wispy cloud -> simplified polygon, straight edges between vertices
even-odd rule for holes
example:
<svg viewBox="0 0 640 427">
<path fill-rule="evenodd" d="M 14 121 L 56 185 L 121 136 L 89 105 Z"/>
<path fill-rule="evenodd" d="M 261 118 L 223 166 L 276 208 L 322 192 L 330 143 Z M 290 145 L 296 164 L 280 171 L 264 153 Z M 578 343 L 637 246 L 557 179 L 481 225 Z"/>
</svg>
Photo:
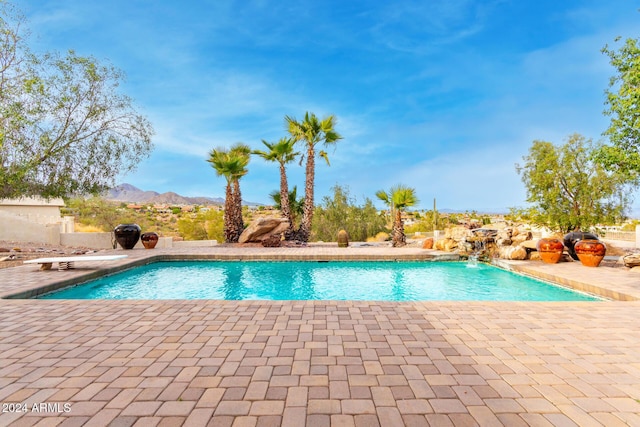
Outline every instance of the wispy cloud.
<svg viewBox="0 0 640 427">
<path fill-rule="evenodd" d="M 573 131 L 598 139 L 608 120 L 603 115 L 603 93 L 612 72 L 600 49 L 619 35 L 637 35 L 637 8 L 625 0 L 566 2 L 546 0 L 535 2 L 460 0 L 442 2 L 406 0 L 389 3 L 376 2 L 229 0 L 194 2 L 133 2 L 126 0 L 103 2 L 41 0 L 36 3 L 17 0 L 30 19 L 38 48 L 64 51 L 70 48 L 110 61 L 129 75 L 124 87 L 154 123 L 156 151 L 137 172 L 124 178 L 144 188 L 189 194 L 220 195 L 224 187 L 205 160 L 209 149 L 242 141 L 258 148 L 261 139 L 276 140 L 285 135 L 284 115 L 301 118 L 307 110 L 322 116 L 335 113 L 343 139 L 330 154 L 331 168 L 318 162 L 316 200 L 337 183 L 348 184 L 354 195 L 372 197 L 375 191 L 401 181 L 416 187 L 427 208 L 435 196 L 451 208 L 503 207 L 524 204 L 524 189 L 514 168 L 535 138 L 559 143 Z M 278 185 L 278 169 L 255 158 L 243 183 L 244 198 L 260 202 Z M 304 167 L 292 164 L 291 183 L 302 189 Z"/>
</svg>

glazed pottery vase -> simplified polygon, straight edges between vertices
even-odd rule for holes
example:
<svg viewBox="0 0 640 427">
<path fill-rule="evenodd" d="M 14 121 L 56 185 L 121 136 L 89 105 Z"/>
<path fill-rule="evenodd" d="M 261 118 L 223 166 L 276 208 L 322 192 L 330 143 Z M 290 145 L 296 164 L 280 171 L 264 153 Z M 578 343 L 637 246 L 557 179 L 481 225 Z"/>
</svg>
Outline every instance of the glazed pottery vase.
<svg viewBox="0 0 640 427">
<path fill-rule="evenodd" d="M 558 239 L 552 238 L 543 238 L 538 241 L 536 246 L 540 256 L 543 262 L 553 264 L 558 263 L 562 256 L 564 248 L 563 242 Z"/>
<path fill-rule="evenodd" d="M 606 253 L 606 247 L 604 243 L 598 240 L 590 239 L 581 240 L 576 243 L 574 248 L 577 255 L 582 264 L 589 267 L 598 267 Z"/>
<path fill-rule="evenodd" d="M 153 249 L 157 245 L 158 241 L 159 238 L 157 233 L 153 232 L 147 232 L 142 234 L 140 239 L 146 249 Z"/>
<path fill-rule="evenodd" d="M 598 238 L 595 234 L 586 232 L 577 231 L 575 232 L 571 232 L 565 235 L 563 239 L 564 246 L 566 247 L 569 254 L 575 261 L 579 259 L 574 249 L 576 243 L 581 240 L 589 239 L 598 240 Z"/>
<path fill-rule="evenodd" d="M 124 249 L 133 249 L 140 237 L 141 232 L 141 228 L 136 224 L 121 224 L 115 227 L 114 232 L 115 238 L 118 244 Z"/>
</svg>

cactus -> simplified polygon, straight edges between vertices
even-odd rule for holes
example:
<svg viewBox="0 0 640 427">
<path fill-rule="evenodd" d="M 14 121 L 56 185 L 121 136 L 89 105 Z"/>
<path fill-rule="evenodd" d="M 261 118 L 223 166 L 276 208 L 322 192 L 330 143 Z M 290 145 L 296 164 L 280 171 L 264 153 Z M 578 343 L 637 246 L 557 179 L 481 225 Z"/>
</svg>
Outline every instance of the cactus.
<svg viewBox="0 0 640 427">
<path fill-rule="evenodd" d="M 349 245 L 348 235 L 346 231 L 343 229 L 338 232 L 337 238 L 338 246 L 339 247 L 348 247 Z"/>
</svg>

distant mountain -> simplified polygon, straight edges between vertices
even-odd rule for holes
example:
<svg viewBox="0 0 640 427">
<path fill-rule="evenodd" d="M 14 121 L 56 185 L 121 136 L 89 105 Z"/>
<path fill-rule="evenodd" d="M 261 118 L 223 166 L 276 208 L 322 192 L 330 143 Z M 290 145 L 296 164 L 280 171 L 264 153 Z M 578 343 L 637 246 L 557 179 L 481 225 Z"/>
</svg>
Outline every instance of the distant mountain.
<svg viewBox="0 0 640 427">
<path fill-rule="evenodd" d="M 132 185 L 125 183 L 112 188 L 114 189 L 109 190 L 105 198 L 109 200 L 136 203 L 146 202 L 160 195 L 158 192 L 152 191 L 143 191 Z"/>
<path fill-rule="evenodd" d="M 224 205 L 224 198 L 198 197 L 190 197 L 182 196 L 174 192 L 159 193 L 154 191 L 144 191 L 130 184 L 125 183 L 119 185 L 108 191 L 105 197 L 108 200 L 123 202 L 140 203 L 178 205 Z M 244 201 L 243 202 L 244 205 L 253 206 L 258 206 L 262 204 Z"/>
</svg>

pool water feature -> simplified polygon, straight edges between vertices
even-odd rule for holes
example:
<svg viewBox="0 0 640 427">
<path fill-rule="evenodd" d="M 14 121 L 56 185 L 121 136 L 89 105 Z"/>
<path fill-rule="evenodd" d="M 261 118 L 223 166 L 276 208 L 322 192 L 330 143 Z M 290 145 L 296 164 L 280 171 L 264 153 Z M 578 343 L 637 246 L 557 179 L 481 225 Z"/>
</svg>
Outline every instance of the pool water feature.
<svg viewBox="0 0 640 427">
<path fill-rule="evenodd" d="M 481 263 L 473 265 L 457 262 L 418 262 L 334 261 L 330 262 L 204 261 L 172 261 L 155 263 L 125 271 L 40 297 L 44 299 L 207 299 L 230 300 L 356 300 L 379 301 L 469 300 L 478 301 L 595 301 L 597 298 Z"/>
</svg>

